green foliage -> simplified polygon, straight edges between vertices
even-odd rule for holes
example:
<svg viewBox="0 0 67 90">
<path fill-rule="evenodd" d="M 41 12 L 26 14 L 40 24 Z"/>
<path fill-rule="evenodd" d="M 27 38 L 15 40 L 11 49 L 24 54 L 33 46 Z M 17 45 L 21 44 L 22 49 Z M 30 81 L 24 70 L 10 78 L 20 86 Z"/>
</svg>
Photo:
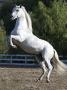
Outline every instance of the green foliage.
<svg viewBox="0 0 67 90">
<path fill-rule="evenodd" d="M 13 7 L 13 3 L 12 2 L 8 3 L 10 2 L 6 2 L 6 4 L 5 2 L 1 9 L 1 13 L 0 18 L 3 19 L 5 29 L 7 34 L 10 34 L 10 31 L 13 29 L 14 25 L 14 24 L 11 20 L 11 12 Z"/>
<path fill-rule="evenodd" d="M 38 4 L 38 5 L 35 9 L 33 13 L 32 12 L 33 25 L 35 32 L 36 35 L 39 35 L 39 37 L 45 39 L 51 43 L 52 43 L 52 45 L 56 48 L 59 53 L 65 54 L 66 53 L 67 55 L 66 50 L 67 52 L 67 46 L 66 48 L 67 42 L 67 37 L 64 36 L 67 36 L 67 5 L 60 0 L 60 1 L 55 0 L 52 4 L 52 6 L 50 7 L 46 7 L 44 3 L 40 1 Z M 61 46 L 61 50 L 60 48 Z"/>
<path fill-rule="evenodd" d="M 6 51 L 7 50 L 8 50 L 6 42 L 7 42 L 6 38 L 7 40 L 6 36 L 6 32 L 1 28 L 0 29 L 0 53 L 5 53 Z"/>
<path fill-rule="evenodd" d="M 14 28 L 15 22 L 16 21 L 12 22 L 14 21 L 11 21 L 10 17 L 11 19 L 11 12 L 14 5 L 15 4 L 19 4 L 17 5 L 21 4 L 25 6 L 27 11 L 28 11 L 31 16 L 32 19 L 33 31 L 37 36 L 50 42 L 54 47 L 60 54 L 67 54 L 67 3 L 63 0 L 12 0 L 10 1 L 8 0 L 8 2 L 4 4 L 1 10 L 1 18 L 3 19 L 4 23 L 4 25 L 6 29 L 7 34 L 9 35 L 12 29 Z"/>
</svg>

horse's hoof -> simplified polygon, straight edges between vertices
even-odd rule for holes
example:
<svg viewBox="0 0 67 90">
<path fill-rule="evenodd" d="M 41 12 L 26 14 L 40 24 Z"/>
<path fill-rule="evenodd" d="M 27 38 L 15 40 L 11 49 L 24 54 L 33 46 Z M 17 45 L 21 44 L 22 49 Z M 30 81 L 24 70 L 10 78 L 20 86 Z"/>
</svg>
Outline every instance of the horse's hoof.
<svg viewBox="0 0 67 90">
<path fill-rule="evenodd" d="M 46 80 L 47 83 L 51 82 L 49 81 L 51 80 Z"/>
<path fill-rule="evenodd" d="M 40 77 L 39 79 L 36 79 L 36 82 L 39 82 L 40 81 Z"/>
<path fill-rule="evenodd" d="M 18 47 L 16 45 L 12 45 L 12 47 L 16 49 Z"/>
</svg>

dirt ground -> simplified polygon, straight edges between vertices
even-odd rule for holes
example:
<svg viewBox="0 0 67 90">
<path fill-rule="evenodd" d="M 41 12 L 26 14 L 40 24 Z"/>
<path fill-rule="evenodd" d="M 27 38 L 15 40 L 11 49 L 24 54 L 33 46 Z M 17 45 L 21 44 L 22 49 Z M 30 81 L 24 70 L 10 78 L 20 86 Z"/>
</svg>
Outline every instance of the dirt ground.
<svg viewBox="0 0 67 90">
<path fill-rule="evenodd" d="M 50 83 L 47 83 L 46 80 L 45 76 L 44 79 L 42 81 L 36 82 L 36 80 L 41 74 L 41 69 L 39 68 L 4 68 L 0 67 L 0 90 L 67 90 L 67 74 L 63 76 L 61 76 L 57 75 L 55 71 L 52 72 L 51 76 L 50 80 L 51 79 Z"/>
</svg>

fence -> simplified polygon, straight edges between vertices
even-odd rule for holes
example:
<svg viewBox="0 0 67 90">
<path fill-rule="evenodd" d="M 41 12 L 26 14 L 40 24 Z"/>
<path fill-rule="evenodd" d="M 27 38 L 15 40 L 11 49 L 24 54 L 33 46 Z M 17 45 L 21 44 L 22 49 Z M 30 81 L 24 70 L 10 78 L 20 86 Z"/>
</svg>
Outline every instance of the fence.
<svg viewBox="0 0 67 90">
<path fill-rule="evenodd" d="M 9 55 L 9 54 L 0 54 L 0 67 L 1 65 L 9 65 L 9 66 L 12 65 L 12 66 L 38 66 L 37 61 L 36 61 L 36 56 L 35 55 Z M 63 57 L 61 56 L 60 57 L 62 61 L 67 64 L 67 57 L 64 58 L 63 60 Z M 65 60 L 64 60 L 65 59 Z"/>
<path fill-rule="evenodd" d="M 4 54 L 0 54 L 0 67 L 2 65 L 6 65 L 19 66 L 38 66 L 37 63 L 36 59 L 35 61 L 36 57 L 33 55 L 14 55 Z"/>
</svg>

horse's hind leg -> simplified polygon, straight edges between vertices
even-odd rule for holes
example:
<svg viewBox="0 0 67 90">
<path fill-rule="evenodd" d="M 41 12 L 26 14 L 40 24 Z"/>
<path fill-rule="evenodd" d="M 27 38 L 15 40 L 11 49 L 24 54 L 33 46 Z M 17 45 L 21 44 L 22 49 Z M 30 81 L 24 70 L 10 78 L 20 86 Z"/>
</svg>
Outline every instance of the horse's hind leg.
<svg viewBox="0 0 67 90">
<path fill-rule="evenodd" d="M 43 61 L 41 62 L 40 63 L 41 67 L 43 71 L 43 72 L 39 78 L 38 80 L 42 80 L 44 76 L 46 71 L 47 71 L 46 68 L 44 61 Z"/>
<path fill-rule="evenodd" d="M 51 64 L 50 60 L 46 58 L 45 57 L 45 62 L 46 62 L 48 69 L 48 73 L 46 78 L 48 83 L 50 80 L 50 75 L 52 71 L 53 67 Z"/>
<path fill-rule="evenodd" d="M 48 70 L 47 78 L 47 82 L 51 81 L 50 80 L 50 77 L 53 67 L 51 64 L 51 62 L 50 62 L 53 56 L 53 52 L 54 53 L 52 48 L 47 48 L 49 49 L 43 50 L 42 55 L 43 58 L 47 66 Z M 49 52 L 50 52 L 50 53 L 49 54 Z"/>
</svg>

